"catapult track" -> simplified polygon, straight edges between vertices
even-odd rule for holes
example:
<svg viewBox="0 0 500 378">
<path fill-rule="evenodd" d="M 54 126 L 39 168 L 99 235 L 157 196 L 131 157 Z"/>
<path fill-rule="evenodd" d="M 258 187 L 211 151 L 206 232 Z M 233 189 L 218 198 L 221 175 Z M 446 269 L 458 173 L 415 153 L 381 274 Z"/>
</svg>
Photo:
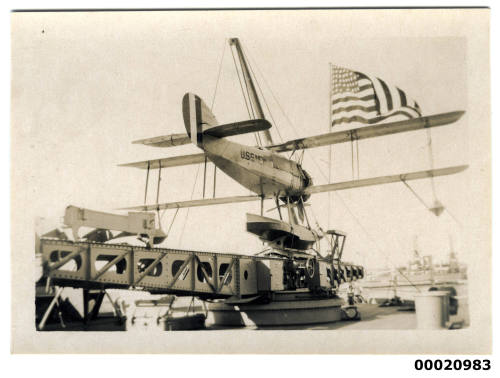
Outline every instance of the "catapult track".
<svg viewBox="0 0 500 378">
<path fill-rule="evenodd" d="M 222 253 L 194 251 L 160 248 L 149 248 L 118 244 L 106 244 L 46 239 L 41 239 L 41 248 L 44 277 L 49 278 L 56 285 L 65 287 L 106 289 L 110 288 L 133 289 L 140 289 L 156 293 L 196 296 L 208 298 L 250 297 L 274 290 L 269 283 L 272 275 L 265 264 L 281 264 L 285 261 L 279 258 L 250 256 Z M 323 260 L 319 272 L 323 282 L 333 283 L 332 287 L 338 287 L 341 283 L 362 278 L 363 270 L 358 266 Z"/>
</svg>

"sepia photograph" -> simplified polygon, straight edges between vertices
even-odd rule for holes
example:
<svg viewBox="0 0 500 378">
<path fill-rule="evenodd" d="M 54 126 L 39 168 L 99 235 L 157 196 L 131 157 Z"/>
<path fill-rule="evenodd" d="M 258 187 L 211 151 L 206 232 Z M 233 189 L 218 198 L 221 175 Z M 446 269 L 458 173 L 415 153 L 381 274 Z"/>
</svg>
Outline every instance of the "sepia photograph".
<svg viewBox="0 0 500 378">
<path fill-rule="evenodd" d="M 489 9 L 300 9 L 208 10 L 20 11 L 11 12 L 11 199 L 12 353 L 431 354 L 487 354 L 492 352 L 491 278 L 491 178 Z"/>
</svg>

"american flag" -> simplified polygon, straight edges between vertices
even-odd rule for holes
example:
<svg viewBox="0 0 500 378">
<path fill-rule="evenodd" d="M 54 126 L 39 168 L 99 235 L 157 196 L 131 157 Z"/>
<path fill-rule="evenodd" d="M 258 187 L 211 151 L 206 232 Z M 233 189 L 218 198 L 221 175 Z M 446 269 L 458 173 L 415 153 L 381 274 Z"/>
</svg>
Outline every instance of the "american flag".
<svg viewBox="0 0 500 378">
<path fill-rule="evenodd" d="M 358 122 L 364 124 L 373 124 L 388 119 L 396 121 L 399 120 L 421 117 L 421 110 L 419 106 L 415 101 L 408 98 L 404 91 L 397 87 L 389 86 L 386 82 L 379 78 L 373 78 L 362 73 L 349 70 L 338 66 L 332 65 L 331 74 L 332 91 L 331 96 L 332 127 L 344 123 Z"/>
</svg>

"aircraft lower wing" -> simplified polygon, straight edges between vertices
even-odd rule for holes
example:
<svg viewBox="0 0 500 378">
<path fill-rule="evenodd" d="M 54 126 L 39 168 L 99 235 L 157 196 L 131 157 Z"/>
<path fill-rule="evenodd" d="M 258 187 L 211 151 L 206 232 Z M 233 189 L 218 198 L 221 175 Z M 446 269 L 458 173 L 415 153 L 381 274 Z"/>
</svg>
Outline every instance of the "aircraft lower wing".
<svg viewBox="0 0 500 378">
<path fill-rule="evenodd" d="M 133 167 L 143 169 L 157 169 L 161 168 L 181 166 L 202 163 L 205 161 L 205 156 L 204 152 L 199 154 L 196 154 L 179 156 L 159 159 L 142 161 L 130 163 L 119 164 L 119 166 L 126 167 Z"/>
<path fill-rule="evenodd" d="M 349 189 L 397 182 L 402 181 L 407 181 L 441 176 L 455 174 L 463 171 L 468 168 L 468 165 L 462 165 L 460 166 L 456 166 L 437 169 L 420 171 L 409 173 L 363 179 L 322 185 L 312 186 L 305 189 L 305 194 L 311 194 L 332 191 Z"/>
<path fill-rule="evenodd" d="M 312 186 L 305 189 L 304 194 L 311 194 L 332 191 L 349 189 L 375 185 L 385 184 L 403 181 L 407 181 L 454 174 L 461 172 L 469 167 L 466 165 L 420 171 L 408 173 L 371 178 L 349 181 L 335 183 L 322 185 Z M 150 211 L 182 208 L 214 205 L 246 202 L 257 201 L 262 198 L 257 195 L 251 195 L 249 196 L 239 196 L 204 199 L 193 200 L 167 203 L 129 207 L 120 209 L 120 210 Z M 272 196 L 267 196 L 266 199 L 272 198 Z"/>
<path fill-rule="evenodd" d="M 149 211 L 182 208 L 204 206 L 224 204 L 235 203 L 248 202 L 260 200 L 261 197 L 256 195 L 252 195 L 248 196 L 239 196 L 225 197 L 206 199 L 183 201 L 159 204 L 137 206 L 118 209 L 121 210 L 126 210 Z"/>
<path fill-rule="evenodd" d="M 296 150 L 323 146 L 376 137 L 386 135 L 446 125 L 455 122 L 462 117 L 465 111 L 456 111 L 452 112 L 439 114 L 395 122 L 385 123 L 337 132 L 333 132 L 315 136 L 293 140 L 277 145 L 266 147 L 276 152 L 284 152 Z"/>
</svg>

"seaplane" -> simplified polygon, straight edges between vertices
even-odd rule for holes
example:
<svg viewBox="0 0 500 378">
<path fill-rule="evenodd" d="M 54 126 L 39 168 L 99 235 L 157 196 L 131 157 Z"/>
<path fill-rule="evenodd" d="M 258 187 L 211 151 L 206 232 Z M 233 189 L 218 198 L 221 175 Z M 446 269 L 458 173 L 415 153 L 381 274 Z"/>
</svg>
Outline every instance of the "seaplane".
<svg viewBox="0 0 500 378">
<path fill-rule="evenodd" d="M 352 129 L 297 139 L 278 144 L 273 143 L 270 131 L 272 125 L 265 117 L 241 44 L 237 38 L 231 38 L 229 42 L 236 50 L 252 107 L 256 118 L 233 123 L 219 124 L 215 116 L 203 100 L 194 93 L 186 93 L 182 99 L 182 112 L 186 133 L 179 133 L 138 140 L 132 143 L 161 148 L 168 148 L 192 143 L 200 149 L 201 153 L 121 164 L 125 167 L 133 167 L 147 170 L 147 178 L 150 171 L 158 169 L 160 180 L 161 169 L 210 162 L 241 185 L 251 191 L 254 195 L 209 198 L 163 203 L 147 204 L 125 208 L 121 210 L 153 211 L 254 201 L 261 201 L 260 215 L 247 213 L 247 231 L 256 235 L 271 246 L 280 250 L 296 252 L 308 250 L 323 234 L 312 229 L 305 210 L 306 203 L 311 196 L 318 193 L 436 177 L 458 173 L 465 170 L 467 166 L 463 165 L 340 182 L 315 185 L 311 176 L 298 161 L 285 157 L 281 153 L 295 151 L 377 137 L 398 133 L 420 130 L 452 124 L 462 117 L 464 110 L 426 116 L 420 116 L 399 121 L 379 123 Z M 264 143 L 258 146 L 240 144 L 227 138 L 245 133 L 259 133 Z M 265 199 L 273 199 L 280 219 L 263 216 Z M 288 220 L 283 220 L 282 207 L 287 210 Z"/>
<path fill-rule="evenodd" d="M 332 71 L 337 98 L 332 103 L 335 119 L 331 125 L 352 120 L 365 126 L 292 140 L 277 144 L 273 142 L 270 131 L 274 127 L 264 114 L 245 55 L 237 37 L 228 41 L 237 54 L 253 116 L 238 122 L 220 124 L 212 111 L 200 97 L 193 93 L 185 93 L 181 102 L 185 132 L 138 140 L 132 143 L 161 148 L 192 144 L 200 149 L 199 153 L 134 162 L 120 165 L 146 170 L 144 205 L 127 207 L 128 215 L 111 214 L 68 206 L 64 219 L 65 225 L 72 229 L 75 242 L 60 240 L 42 240 L 39 244 L 46 270 L 44 274 L 59 285 L 81 287 L 87 291 L 83 298 L 88 304 L 88 287 L 140 289 L 158 294 L 197 297 L 208 302 L 208 310 L 214 314 L 214 324 L 229 325 L 255 324 L 259 326 L 332 322 L 342 318 L 355 319 L 359 317 L 355 306 L 341 307 L 344 301 L 337 295 L 340 285 L 364 278 L 364 267 L 341 261 L 347 234 L 339 230 L 322 230 L 318 224 L 312 227 L 306 211 L 309 198 L 318 193 L 451 175 L 466 170 L 466 165 L 448 167 L 315 185 L 312 176 L 302 167 L 302 159 L 296 151 L 448 125 L 463 117 L 464 110 L 422 117 L 420 107 L 397 88 L 392 92 L 384 81 L 342 68 Z M 160 226 L 160 210 L 238 203 L 260 200 L 260 214 L 247 214 L 246 230 L 264 241 L 266 248 L 253 256 L 195 251 L 186 251 L 153 247 L 169 237 Z M 162 169 L 204 163 L 209 162 L 254 194 L 242 196 L 219 197 L 159 203 L 159 195 Z M 158 170 L 156 203 L 146 204 L 150 170 Z M 118 235 L 138 235 L 146 247 L 131 247 L 118 242 Z M 256 133 L 257 145 L 245 145 L 231 140 L 231 136 Z M 272 200 L 278 218 L 264 216 L 264 200 Z M 326 254 L 321 254 L 314 244 L 324 237 L 330 245 Z M 82 227 L 98 228 L 84 236 L 85 249 L 78 235 Z M 73 258 L 77 271 L 64 270 L 64 265 Z M 38 327 L 43 329 L 47 314 Z M 116 236 L 109 230 L 120 231 Z M 395 114 L 404 118 L 395 120 Z M 114 242 L 103 246 L 106 241 Z"/>
</svg>

